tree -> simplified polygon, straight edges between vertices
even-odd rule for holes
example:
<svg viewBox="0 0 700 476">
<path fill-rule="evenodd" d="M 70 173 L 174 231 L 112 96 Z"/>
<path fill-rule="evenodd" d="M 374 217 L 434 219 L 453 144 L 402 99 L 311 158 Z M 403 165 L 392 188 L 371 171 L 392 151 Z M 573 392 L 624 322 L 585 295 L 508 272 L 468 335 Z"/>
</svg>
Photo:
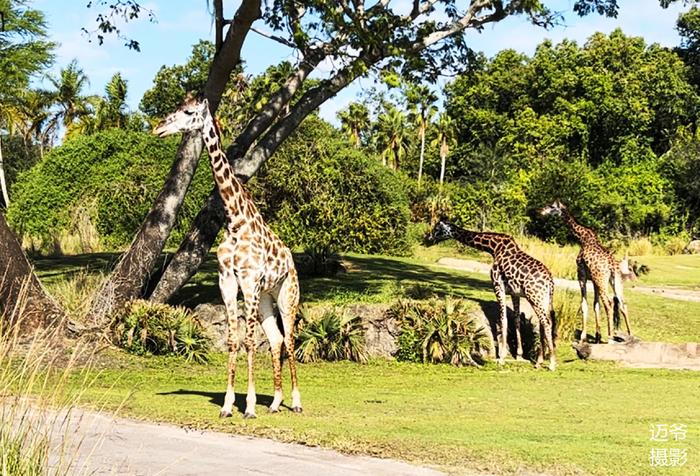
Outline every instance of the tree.
<svg viewBox="0 0 700 476">
<path fill-rule="evenodd" d="M 6 207 L 9 203 L 9 195 L 3 159 L 1 130 L 8 128 L 8 110 L 15 101 L 16 96 L 28 86 L 31 77 L 49 66 L 53 60 L 54 43 L 46 41 L 46 23 L 42 12 L 29 8 L 27 0 L 0 0 L 0 9 L 3 13 L 3 27 L 0 31 L 0 103 L 0 193 L 1 205 Z"/>
<path fill-rule="evenodd" d="M 700 8 L 693 6 L 689 11 L 679 15 L 677 22 L 677 30 L 682 39 L 681 45 L 676 50 L 690 68 L 690 74 L 693 82 L 696 86 L 700 85 Z"/>
<path fill-rule="evenodd" d="M 385 104 L 385 110 L 377 119 L 375 135 L 377 149 L 382 159 L 383 165 L 389 166 L 395 170 L 399 170 L 402 159 L 406 152 L 408 144 L 408 132 L 406 128 L 406 118 L 403 112 L 391 104 Z"/>
<path fill-rule="evenodd" d="M 359 148 L 362 144 L 362 137 L 368 131 L 370 124 L 369 111 L 364 104 L 356 102 L 351 102 L 347 108 L 337 113 L 337 116 L 341 123 L 341 127 L 347 136 L 350 142 L 355 148 Z"/>
<path fill-rule="evenodd" d="M 69 133 L 70 129 L 79 118 L 90 113 L 88 97 L 83 94 L 85 87 L 89 85 L 89 79 L 78 65 L 76 60 L 72 60 L 65 68 L 60 69 L 58 76 L 49 75 L 48 80 L 55 89 L 51 92 L 54 96 L 54 101 L 58 107 L 52 119 L 53 123 L 60 123 L 65 129 L 65 134 Z"/>
<path fill-rule="evenodd" d="M 439 181 L 441 186 L 444 182 L 446 163 L 446 159 L 451 147 L 455 142 L 455 137 L 454 122 L 447 113 L 441 113 L 438 119 L 437 125 L 437 135 L 432 144 L 431 145 L 439 147 L 440 162 L 441 164 Z"/>
<path fill-rule="evenodd" d="M 438 111 L 434 104 L 437 100 L 437 96 L 427 86 L 423 85 L 409 84 L 405 93 L 410 113 L 418 129 L 420 140 L 420 150 L 418 176 L 418 186 L 420 186 L 423 172 L 423 168 L 425 147 L 425 138 L 427 127 L 433 115 Z"/>
<path fill-rule="evenodd" d="M 307 116 L 355 79 L 373 69 L 391 70 L 409 77 L 419 71 L 431 78 L 441 69 L 460 64 L 468 52 L 462 32 L 470 28 L 477 29 L 510 16 L 525 15 L 538 25 L 552 25 L 559 17 L 541 2 L 528 0 L 497 1 L 475 0 L 466 5 L 455 5 L 454 1 L 416 0 L 410 12 L 398 12 L 388 6 L 388 0 L 365 6 L 364 2 L 331 2 L 312 0 L 296 3 L 280 0 L 270 2 L 262 16 L 260 0 L 243 0 L 230 23 L 223 18 L 223 0 L 213 0 L 216 52 L 204 91 L 215 113 L 231 72 L 238 62 L 241 46 L 254 21 L 262 17 L 274 33 L 262 33 L 294 49 L 302 59 L 280 90 L 272 96 L 237 137 L 227 152 L 239 176 L 245 178 L 251 177 L 301 122 Z M 142 292 L 176 214 L 191 173 L 192 164 L 197 162 L 198 151 L 182 148 L 163 193 L 163 200 L 158 199 L 139 233 L 92 306 L 92 316 L 98 316 Z M 158 295 L 169 297 L 194 273 L 213 242 L 224 218 L 216 192 L 212 193 L 193 225 L 192 231 L 168 265 L 160 281 L 167 289 Z M 327 57 L 337 58 L 339 67 L 296 99 L 295 94 L 311 72 Z M 577 0 L 575 10 L 582 15 L 594 11 L 613 16 L 617 10 L 616 0 Z M 137 2 L 117 2 L 110 5 L 112 12 L 121 10 L 127 15 Z M 102 32 L 110 32 L 115 27 L 109 20 L 98 25 Z M 185 135 L 183 145 L 195 140 L 201 149 L 201 141 Z M 171 181 L 178 182 L 177 193 L 171 193 Z M 99 0 L 98 5 L 108 5 L 107 0 Z M 223 33 L 225 25 L 229 26 L 225 37 Z"/>
</svg>

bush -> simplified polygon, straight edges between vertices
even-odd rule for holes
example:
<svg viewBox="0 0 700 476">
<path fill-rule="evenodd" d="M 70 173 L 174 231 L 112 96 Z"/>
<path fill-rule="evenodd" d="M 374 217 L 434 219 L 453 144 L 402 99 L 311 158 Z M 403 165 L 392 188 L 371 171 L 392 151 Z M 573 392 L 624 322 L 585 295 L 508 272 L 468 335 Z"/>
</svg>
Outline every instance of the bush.
<svg viewBox="0 0 700 476">
<path fill-rule="evenodd" d="M 644 256 L 653 255 L 654 249 L 652 242 L 648 238 L 644 237 L 631 240 L 628 246 L 627 252 L 631 256 Z"/>
<path fill-rule="evenodd" d="M 184 357 L 188 362 L 192 361 L 202 363 L 207 362 L 210 346 L 210 342 L 199 320 L 187 309 L 180 307 L 172 307 L 168 305 L 139 300 L 135 300 L 113 323 L 112 329 L 117 345 L 132 353 L 139 355 L 176 355 Z"/>
<path fill-rule="evenodd" d="M 176 139 L 161 139 L 146 133 L 124 131 L 115 129 L 88 136 L 77 136 L 51 151 L 35 167 L 21 175 L 13 188 L 13 195 L 7 218 L 20 235 L 39 241 L 44 251 L 51 251 L 57 238 L 77 235 L 79 244 L 85 243 L 88 252 L 97 247 L 92 237 L 91 226 L 98 231 L 100 247 L 118 249 L 129 244 L 162 187 L 166 176 L 175 157 Z M 179 214 L 170 244 L 176 244 L 183 235 L 211 189 L 212 181 L 208 164 L 204 161 L 199 166 Z"/>
<path fill-rule="evenodd" d="M 430 363 L 449 363 L 456 366 L 477 364 L 472 356 L 481 356 L 482 349 L 490 348 L 492 344 L 487 332 L 470 313 L 466 301 L 446 297 L 444 298 L 434 298 L 426 302 L 414 301 L 398 301 L 389 311 L 399 324 L 401 330 L 397 341 L 398 349 L 396 356 L 397 360 Z"/>
<path fill-rule="evenodd" d="M 327 123 L 316 117 L 310 117 L 261 170 L 251 186 L 262 213 L 288 246 L 302 249 L 312 247 L 366 253 L 404 253 L 408 251 L 407 228 L 409 221 L 409 208 L 404 185 L 400 177 L 377 160 L 352 147 Z"/>
<path fill-rule="evenodd" d="M 295 258 L 297 270 L 301 276 L 308 277 L 326 277 L 333 276 L 344 270 L 343 266 L 340 261 L 340 257 L 334 250 L 329 247 L 317 246 L 311 246 L 306 248 L 303 254 L 299 257 Z"/>
<path fill-rule="evenodd" d="M 342 360 L 348 360 L 365 363 L 368 357 L 365 344 L 364 330 L 360 316 L 343 315 L 337 310 L 332 310 L 323 314 L 319 319 L 306 323 L 298 335 L 296 345 L 296 356 L 302 362 L 315 362 L 321 360 L 335 361 Z"/>
</svg>

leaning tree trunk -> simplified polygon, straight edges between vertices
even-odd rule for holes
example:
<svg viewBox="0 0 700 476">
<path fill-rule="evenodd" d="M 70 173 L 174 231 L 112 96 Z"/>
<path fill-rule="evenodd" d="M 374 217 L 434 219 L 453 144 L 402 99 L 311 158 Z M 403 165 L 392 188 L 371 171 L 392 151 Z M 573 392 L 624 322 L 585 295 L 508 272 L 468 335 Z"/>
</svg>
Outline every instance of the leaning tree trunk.
<svg viewBox="0 0 700 476">
<path fill-rule="evenodd" d="M 104 324 L 106 317 L 122 307 L 131 299 L 143 296 L 151 274 L 175 223 L 177 215 L 197 166 L 203 143 L 200 135 L 184 134 L 176 158 L 165 184 L 126 253 L 122 257 L 116 267 L 96 294 L 87 316 L 87 320 L 94 325 Z M 240 61 L 241 48 L 253 22 L 260 17 L 260 0 L 243 0 L 228 30 L 226 38 L 217 52 L 212 63 L 204 93 L 209 103 L 212 113 L 216 110 L 231 74 Z M 223 27 L 223 11 L 221 2 L 215 2 L 215 14 L 218 26 Z"/>
<path fill-rule="evenodd" d="M 0 317 L 13 320 L 9 324 L 19 324 L 21 332 L 28 332 L 34 329 L 50 326 L 61 321 L 64 313 L 60 306 L 49 296 L 39 281 L 18 240 L 7 224 L 4 215 L 0 212 Z"/>
</svg>

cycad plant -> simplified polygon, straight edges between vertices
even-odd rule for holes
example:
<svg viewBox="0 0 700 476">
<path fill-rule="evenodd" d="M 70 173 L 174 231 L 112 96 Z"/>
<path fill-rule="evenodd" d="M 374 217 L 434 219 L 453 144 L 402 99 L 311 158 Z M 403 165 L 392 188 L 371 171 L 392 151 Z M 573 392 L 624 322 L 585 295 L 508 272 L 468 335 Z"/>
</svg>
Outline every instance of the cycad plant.
<svg viewBox="0 0 700 476">
<path fill-rule="evenodd" d="M 132 353 L 144 355 L 178 355 L 184 357 L 188 361 L 202 363 L 207 361 L 210 341 L 198 319 L 187 309 L 180 307 L 173 307 L 165 304 L 153 303 L 147 301 L 137 300 L 132 302 L 126 311 L 115 319 L 112 328 L 117 344 Z"/>
<path fill-rule="evenodd" d="M 426 302 L 398 302 L 391 311 L 401 327 L 399 337 L 397 359 L 402 360 L 415 361 L 419 360 L 425 363 L 449 363 L 456 366 L 477 364 L 471 355 L 481 353 L 482 349 L 487 348 L 491 345 L 489 336 L 484 327 L 470 314 L 468 306 L 465 301 L 448 297 L 443 298 L 434 298 Z"/>
<path fill-rule="evenodd" d="M 336 310 L 330 310 L 323 314 L 319 319 L 308 322 L 299 334 L 296 347 L 297 358 L 303 362 L 315 362 L 321 360 L 335 361 L 342 360 L 350 360 L 365 363 L 368 359 L 362 322 L 360 316 L 344 315 Z"/>
</svg>

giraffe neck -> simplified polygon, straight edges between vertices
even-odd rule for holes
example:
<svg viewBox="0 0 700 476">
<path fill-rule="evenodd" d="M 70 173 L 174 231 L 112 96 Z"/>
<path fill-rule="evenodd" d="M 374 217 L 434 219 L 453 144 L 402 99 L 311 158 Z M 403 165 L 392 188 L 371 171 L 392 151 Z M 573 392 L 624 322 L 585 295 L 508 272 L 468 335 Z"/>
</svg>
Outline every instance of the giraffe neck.
<svg viewBox="0 0 700 476">
<path fill-rule="evenodd" d="M 463 229 L 455 225 L 452 225 L 452 233 L 454 238 L 462 244 L 487 252 L 495 256 L 498 250 L 499 245 L 503 242 L 503 235 L 485 232 L 477 232 Z"/>
<path fill-rule="evenodd" d="M 562 214 L 562 217 L 569 227 L 572 232 L 575 236 L 578 241 L 582 244 L 586 244 L 591 242 L 598 242 L 594 232 L 588 228 L 578 223 L 569 211 L 565 209 Z"/>
<path fill-rule="evenodd" d="M 204 143 L 207 149 L 213 174 L 219 193 L 224 205 L 224 209 L 229 222 L 234 228 L 238 228 L 246 219 L 252 219 L 258 215 L 257 208 L 249 194 L 235 175 L 233 169 L 221 147 L 219 131 L 212 116 L 207 109 L 202 132 Z"/>
</svg>

